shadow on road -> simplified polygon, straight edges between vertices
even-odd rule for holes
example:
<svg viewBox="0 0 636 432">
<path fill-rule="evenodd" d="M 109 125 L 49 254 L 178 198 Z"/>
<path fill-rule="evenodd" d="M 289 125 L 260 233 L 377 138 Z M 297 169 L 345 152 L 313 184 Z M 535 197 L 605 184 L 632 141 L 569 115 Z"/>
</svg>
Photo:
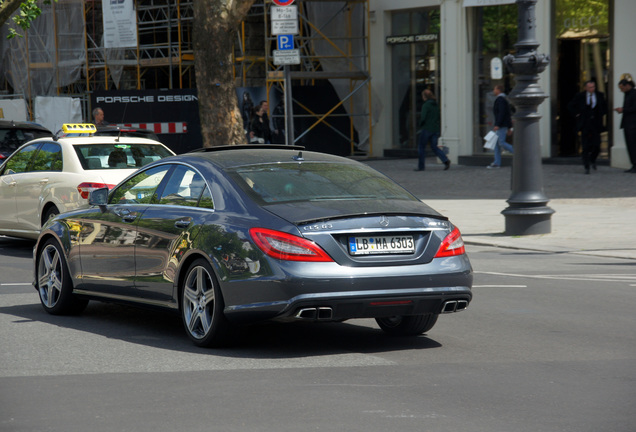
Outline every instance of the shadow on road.
<svg viewBox="0 0 636 432">
<path fill-rule="evenodd" d="M 31 240 L 2 236 L 0 234 L 0 257 L 30 258 L 33 256 L 33 248 L 35 245 L 35 241 Z"/>
<path fill-rule="evenodd" d="M 441 344 L 426 336 L 414 337 L 394 337 L 386 334 L 376 326 L 374 320 L 354 320 L 342 323 L 264 323 L 240 328 L 232 344 L 224 349 L 205 349 L 194 346 L 188 338 L 178 315 L 160 311 L 140 309 L 126 306 L 96 302 L 91 302 L 83 314 L 79 316 L 53 316 L 46 313 L 38 302 L 0 308 L 0 313 L 16 317 L 13 323 L 23 323 L 39 322 L 59 327 L 93 334 L 117 340 L 151 347 L 198 354 L 237 358 L 285 359 L 340 354 L 355 352 L 364 354 L 404 350 L 440 348 Z M 35 291 L 34 299 L 38 300 Z"/>
</svg>

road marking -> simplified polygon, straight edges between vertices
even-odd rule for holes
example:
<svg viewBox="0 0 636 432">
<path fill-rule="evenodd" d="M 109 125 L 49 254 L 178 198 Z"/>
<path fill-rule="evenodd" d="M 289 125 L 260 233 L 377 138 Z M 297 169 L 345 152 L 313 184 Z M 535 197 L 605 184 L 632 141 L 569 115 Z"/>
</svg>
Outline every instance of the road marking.
<svg viewBox="0 0 636 432">
<path fill-rule="evenodd" d="M 632 282 L 636 279 L 636 275 L 629 274 L 621 275 L 610 274 L 566 275 L 538 275 L 518 274 L 495 272 L 487 272 L 475 271 L 474 273 L 499 276 L 517 277 L 521 278 L 544 279 L 561 280 L 584 281 L 615 282 Z"/>
</svg>

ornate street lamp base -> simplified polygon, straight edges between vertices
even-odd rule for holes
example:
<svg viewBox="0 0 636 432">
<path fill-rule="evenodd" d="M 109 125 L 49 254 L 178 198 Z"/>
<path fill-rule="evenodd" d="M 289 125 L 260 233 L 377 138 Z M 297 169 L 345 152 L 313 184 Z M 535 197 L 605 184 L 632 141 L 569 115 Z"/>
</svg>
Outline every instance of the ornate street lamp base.
<svg viewBox="0 0 636 432">
<path fill-rule="evenodd" d="M 551 233 L 551 215 L 556 212 L 551 208 L 547 206 L 533 207 L 516 207 L 512 205 L 501 212 L 505 218 L 505 235 L 516 236 L 543 234 Z"/>
</svg>

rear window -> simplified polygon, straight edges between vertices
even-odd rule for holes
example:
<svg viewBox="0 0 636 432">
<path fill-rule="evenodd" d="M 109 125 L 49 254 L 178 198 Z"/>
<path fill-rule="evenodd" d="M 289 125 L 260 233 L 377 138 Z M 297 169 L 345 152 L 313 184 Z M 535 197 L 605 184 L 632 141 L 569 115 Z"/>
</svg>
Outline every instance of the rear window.
<svg viewBox="0 0 636 432">
<path fill-rule="evenodd" d="M 262 203 L 280 203 L 289 202 L 369 199 L 378 200 L 384 199 L 418 201 L 415 197 L 394 182 L 378 172 L 364 165 L 306 162 L 301 164 L 296 163 L 282 164 L 253 165 L 236 169 L 230 173 L 245 191 L 258 201 Z"/>
<path fill-rule="evenodd" d="M 161 145 L 149 144 L 127 144 L 113 143 L 105 144 L 78 144 L 73 146 L 82 165 L 85 170 L 105 169 L 121 169 L 138 168 L 152 162 L 172 155 L 166 148 Z"/>
</svg>

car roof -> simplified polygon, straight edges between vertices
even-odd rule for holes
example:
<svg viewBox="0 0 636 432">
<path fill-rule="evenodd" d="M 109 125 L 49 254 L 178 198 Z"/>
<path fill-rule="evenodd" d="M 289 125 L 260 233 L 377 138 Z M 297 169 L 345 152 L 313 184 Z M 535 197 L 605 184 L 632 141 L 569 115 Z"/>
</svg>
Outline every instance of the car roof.
<svg viewBox="0 0 636 432">
<path fill-rule="evenodd" d="M 348 163 L 355 164 L 356 162 L 343 157 L 319 152 L 307 151 L 301 146 L 269 145 L 236 145 L 232 146 L 223 146 L 199 149 L 180 155 L 182 157 L 191 157 L 199 159 L 209 160 L 223 169 L 259 164 L 289 162 L 317 162 Z"/>
<path fill-rule="evenodd" d="M 0 129 L 18 129 L 35 130 L 43 132 L 47 132 L 53 136 L 53 134 L 50 130 L 43 126 L 36 123 L 8 120 L 0 120 Z"/>
</svg>

